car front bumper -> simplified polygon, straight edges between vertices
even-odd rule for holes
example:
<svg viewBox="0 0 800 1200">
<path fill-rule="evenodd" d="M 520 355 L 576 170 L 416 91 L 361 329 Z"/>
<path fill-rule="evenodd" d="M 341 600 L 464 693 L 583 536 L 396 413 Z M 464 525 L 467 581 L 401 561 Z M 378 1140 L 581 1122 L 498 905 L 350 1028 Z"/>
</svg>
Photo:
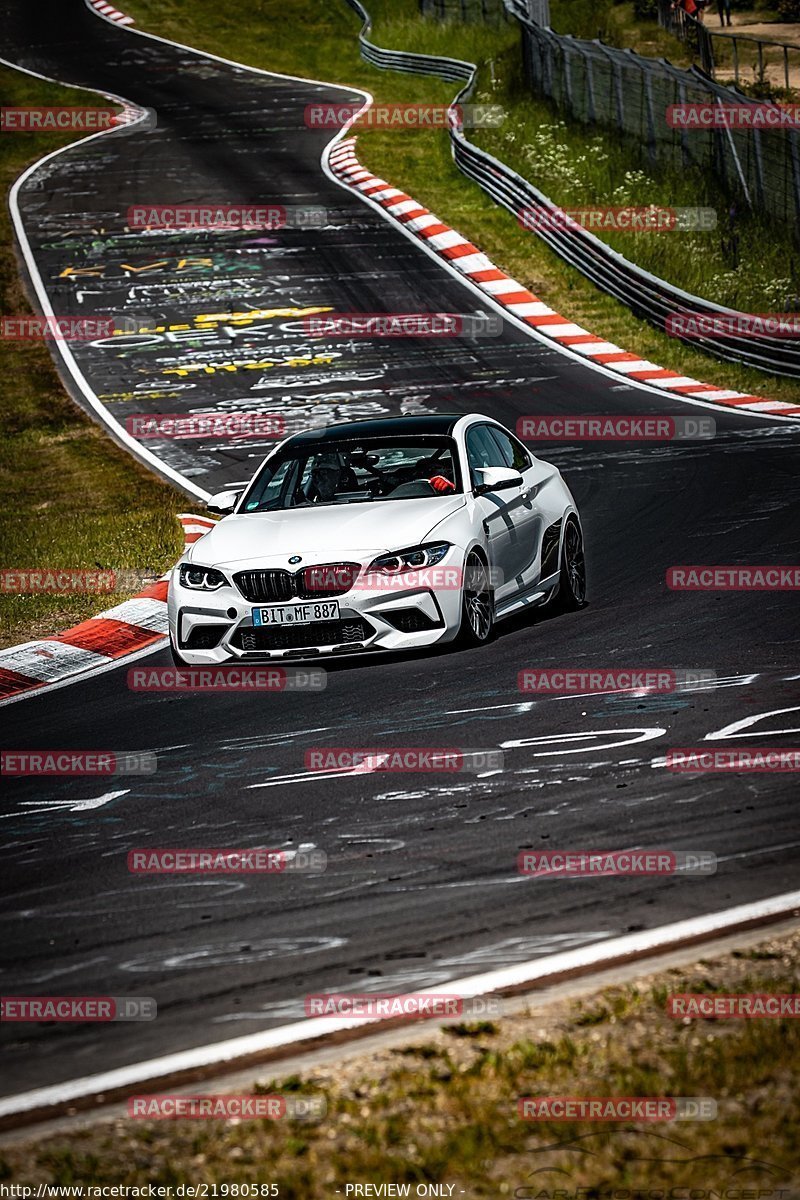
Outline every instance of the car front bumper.
<svg viewBox="0 0 800 1200">
<path fill-rule="evenodd" d="M 339 603 L 339 619 L 285 626 L 255 626 L 252 610 L 271 606 L 269 601 L 250 602 L 233 584 L 212 592 L 200 592 L 180 585 L 177 567 L 171 577 L 168 595 L 170 641 L 186 664 L 199 666 L 235 662 L 241 663 L 280 660 L 305 660 L 379 651 L 392 652 L 423 648 L 455 639 L 461 623 L 461 590 L 459 586 L 431 587 L 412 579 L 408 587 L 402 585 L 402 576 L 393 580 L 390 591 L 356 587 L 334 598 Z M 452 550 L 448 556 L 460 565 L 460 558 Z M 303 603 L 293 599 L 286 604 Z"/>
</svg>

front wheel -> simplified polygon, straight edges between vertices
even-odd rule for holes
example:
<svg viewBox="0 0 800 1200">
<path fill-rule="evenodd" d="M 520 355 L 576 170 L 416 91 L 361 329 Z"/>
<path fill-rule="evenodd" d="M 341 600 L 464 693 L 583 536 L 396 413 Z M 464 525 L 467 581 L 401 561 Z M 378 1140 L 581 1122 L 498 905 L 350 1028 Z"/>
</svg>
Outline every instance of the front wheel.
<svg viewBox="0 0 800 1200">
<path fill-rule="evenodd" d="M 548 612 L 573 611 L 580 609 L 586 604 L 587 589 L 586 583 L 585 557 L 581 531 L 575 519 L 571 518 L 567 520 L 561 554 L 559 580 L 555 591 L 544 606 Z"/>
<path fill-rule="evenodd" d="M 467 558 L 464 569 L 461 623 L 458 641 L 463 646 L 476 646 L 485 644 L 490 640 L 494 626 L 494 600 L 489 581 L 489 575 L 487 565 L 480 556 L 473 552 Z"/>
</svg>

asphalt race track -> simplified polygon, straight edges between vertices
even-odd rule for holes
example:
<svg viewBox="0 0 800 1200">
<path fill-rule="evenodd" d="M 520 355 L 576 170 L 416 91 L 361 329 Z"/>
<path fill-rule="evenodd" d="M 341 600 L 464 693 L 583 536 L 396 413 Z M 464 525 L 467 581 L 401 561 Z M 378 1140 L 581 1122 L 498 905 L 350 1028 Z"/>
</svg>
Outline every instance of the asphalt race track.
<svg viewBox="0 0 800 1200">
<path fill-rule="evenodd" d="M 800 697 L 795 596 L 791 592 L 671 593 L 664 576 L 672 564 L 792 564 L 800 551 L 800 463 L 796 426 L 716 410 L 716 439 L 686 443 L 604 443 L 537 448 L 563 470 L 581 511 L 587 544 L 590 606 L 578 614 L 504 622 L 493 645 L 481 651 L 335 662 L 324 690 L 200 696 L 131 692 L 125 683 L 129 665 L 3 708 L 4 747 L 156 751 L 158 773 L 110 780 L 8 780 L 1 805 L 4 993 L 155 996 L 159 1017 L 149 1024 L 2 1026 L 4 1095 L 298 1019 L 309 991 L 405 991 L 796 888 L 800 819 L 792 774 L 682 775 L 664 769 L 663 755 L 753 718 L 719 745 L 795 746 Z M 21 212 L 56 313 L 132 316 L 141 327 L 196 326 L 197 315 L 321 307 L 368 312 L 476 312 L 476 297 L 391 226 L 324 176 L 318 161 L 330 134 L 306 129 L 302 112 L 312 100 L 347 98 L 344 90 L 254 74 L 140 36 L 99 19 L 79 0 L 45 0 L 36 7 L 0 0 L 1 57 L 45 75 L 114 92 L 157 112 L 156 128 L 101 138 L 55 158 L 21 190 Z M 298 315 L 282 313 L 203 344 L 163 340 L 75 348 L 80 369 L 117 421 L 140 412 L 257 411 L 281 414 L 291 431 L 315 422 L 410 411 L 484 411 L 512 426 L 523 414 L 606 413 L 710 414 L 594 372 L 504 323 L 502 338 L 343 343 L 308 340 Z M 714 852 L 720 864 L 715 876 L 565 881 L 523 879 L 515 868 L 519 850 L 630 846 Z M 321 847 L 329 857 L 325 874 L 179 878 L 130 875 L 125 858 L 136 846 Z M 158 235 L 126 227 L 130 205 L 201 200 L 321 206 L 326 226 L 249 233 Z M 440 746 L 505 750 L 505 770 L 487 775 L 364 774 L 322 779 L 304 770 L 304 752 L 314 746 Z M 523 667 L 694 668 L 717 673 L 715 682 L 648 698 L 612 693 L 564 697 L 523 696 L 516 681 Z M 209 491 L 248 476 L 269 445 L 148 442 L 165 463 Z M 163 651 L 137 665 L 167 664 Z"/>
</svg>

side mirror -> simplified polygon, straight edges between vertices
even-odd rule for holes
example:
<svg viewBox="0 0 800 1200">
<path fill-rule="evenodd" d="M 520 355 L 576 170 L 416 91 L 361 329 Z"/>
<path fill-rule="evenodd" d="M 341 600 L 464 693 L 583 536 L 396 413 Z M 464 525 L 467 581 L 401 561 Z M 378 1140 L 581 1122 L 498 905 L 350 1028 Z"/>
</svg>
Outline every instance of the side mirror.
<svg viewBox="0 0 800 1200">
<path fill-rule="evenodd" d="M 504 490 L 523 485 L 523 480 L 519 473 L 511 468 L 503 467 L 486 467 L 477 469 L 475 473 L 478 481 L 474 489 L 475 495 L 481 495 L 491 492 Z"/>
<path fill-rule="evenodd" d="M 206 504 L 207 509 L 212 512 L 222 515 L 226 515 L 232 513 L 242 493 L 243 488 L 236 490 L 228 490 L 216 493 L 210 497 Z"/>
</svg>

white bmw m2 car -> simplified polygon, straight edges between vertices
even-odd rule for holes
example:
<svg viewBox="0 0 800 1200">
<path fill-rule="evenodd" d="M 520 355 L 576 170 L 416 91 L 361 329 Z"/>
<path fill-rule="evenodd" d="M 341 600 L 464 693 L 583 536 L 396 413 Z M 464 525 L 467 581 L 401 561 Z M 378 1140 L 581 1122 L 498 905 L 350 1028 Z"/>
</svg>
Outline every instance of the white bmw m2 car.
<svg viewBox="0 0 800 1200">
<path fill-rule="evenodd" d="M 417 649 L 457 640 L 469 646 L 488 642 L 496 622 L 531 605 L 580 609 L 586 598 L 583 534 L 575 503 L 557 468 L 535 456 L 498 422 L 478 414 L 423 415 L 359 421 L 304 432 L 285 439 L 270 453 L 248 485 L 212 496 L 207 507 L 224 518 L 188 549 L 172 573 L 168 598 L 170 642 L 177 665 L 204 665 Z"/>
</svg>

